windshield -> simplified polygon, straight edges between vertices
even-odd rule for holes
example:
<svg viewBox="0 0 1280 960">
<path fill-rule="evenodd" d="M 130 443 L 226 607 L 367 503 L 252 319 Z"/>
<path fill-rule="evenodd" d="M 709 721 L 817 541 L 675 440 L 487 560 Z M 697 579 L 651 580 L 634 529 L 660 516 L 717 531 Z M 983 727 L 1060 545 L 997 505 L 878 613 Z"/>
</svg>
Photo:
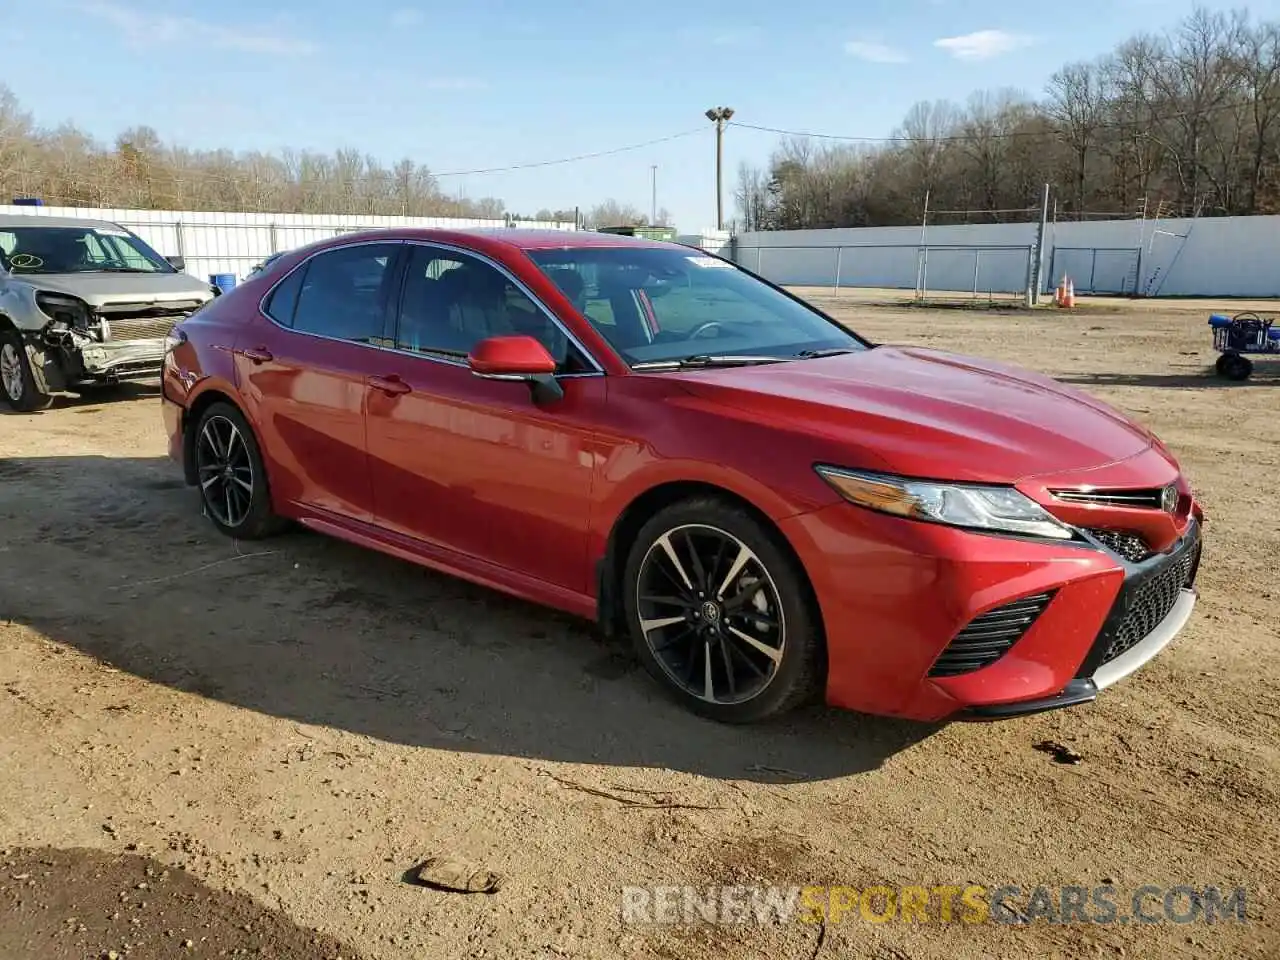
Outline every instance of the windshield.
<svg viewBox="0 0 1280 960">
<path fill-rule="evenodd" d="M 529 257 L 553 280 L 627 363 L 635 367 L 696 356 L 779 357 L 788 359 L 815 351 L 866 349 L 862 341 L 815 310 L 760 281 L 734 265 L 693 248 L 609 247 L 528 250 Z"/>
<path fill-rule="evenodd" d="M 0 259 L 8 270 L 16 274 L 54 274 L 99 272 L 174 273 L 173 267 L 139 238 L 118 227 L 69 227 L 41 226 L 0 226 Z"/>
</svg>

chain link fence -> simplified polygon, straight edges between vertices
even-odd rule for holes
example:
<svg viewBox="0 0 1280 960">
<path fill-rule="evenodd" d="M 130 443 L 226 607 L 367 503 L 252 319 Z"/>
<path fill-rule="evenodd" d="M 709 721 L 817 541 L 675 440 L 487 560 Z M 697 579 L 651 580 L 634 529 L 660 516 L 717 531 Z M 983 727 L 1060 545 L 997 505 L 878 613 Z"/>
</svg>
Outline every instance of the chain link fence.
<svg viewBox="0 0 1280 960">
<path fill-rule="evenodd" d="M 1034 245 L 860 244 L 830 245 L 734 245 L 734 261 L 779 286 L 829 288 L 833 296 L 847 290 L 874 293 L 891 300 L 943 303 L 950 301 L 1030 304 L 1035 275 Z"/>
</svg>

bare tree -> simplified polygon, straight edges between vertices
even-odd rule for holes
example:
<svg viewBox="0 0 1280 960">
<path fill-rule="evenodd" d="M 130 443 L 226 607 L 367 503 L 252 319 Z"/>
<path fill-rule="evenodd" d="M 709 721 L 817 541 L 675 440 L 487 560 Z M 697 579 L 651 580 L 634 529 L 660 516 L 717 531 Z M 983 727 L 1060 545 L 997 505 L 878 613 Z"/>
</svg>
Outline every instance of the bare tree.
<svg viewBox="0 0 1280 960">
<path fill-rule="evenodd" d="M 1274 180 L 1269 184 L 1264 181 L 1269 161 L 1274 174 L 1278 160 L 1276 131 L 1280 123 L 1280 24 L 1266 23 L 1244 32 L 1239 41 L 1236 53 L 1236 74 L 1242 91 L 1249 139 L 1245 213 L 1254 214 L 1275 211 L 1277 199 Z M 1263 197 L 1269 185 L 1271 195 Z"/>
<path fill-rule="evenodd" d="M 1097 66 L 1089 63 L 1076 63 L 1062 68 L 1052 76 L 1049 85 L 1050 100 L 1047 105 L 1048 115 L 1055 125 L 1062 139 L 1072 151 L 1074 188 L 1071 200 L 1075 210 L 1082 212 L 1086 209 L 1086 191 L 1089 162 L 1095 151 L 1106 115 L 1106 103 L 1103 85 Z"/>
<path fill-rule="evenodd" d="M 634 206 L 619 203 L 616 199 L 609 199 L 593 207 L 586 216 L 586 223 L 593 228 L 620 226 L 635 226 L 647 223 L 647 216 Z"/>
<path fill-rule="evenodd" d="M 1226 15 L 1199 9 L 1166 33 L 1136 35 L 1096 62 L 1067 64 L 1052 77 L 1043 102 L 1036 103 L 1013 91 L 977 92 L 962 110 L 944 102 L 913 105 L 891 142 L 871 151 L 785 139 L 762 170 L 740 169 L 737 198 L 745 223 L 788 229 L 834 225 L 918 223 L 926 192 L 933 211 L 958 210 L 961 222 L 984 222 L 1028 216 L 1023 211 L 1038 202 L 1042 183 L 1050 183 L 1064 208 L 1081 217 L 1100 212 L 1136 215 L 1144 204 L 1172 213 L 1253 214 L 1280 210 L 1280 23 L 1251 24 L 1246 14 Z"/>
<path fill-rule="evenodd" d="M 108 147 L 100 144 L 75 127 L 67 124 L 52 130 L 40 130 L 9 89 L 0 84 L 0 198 L 37 195 L 51 205 L 278 212 L 476 217 L 499 219 L 505 215 L 505 203 L 493 197 L 465 200 L 447 195 L 427 167 L 407 158 L 389 167 L 354 149 L 339 150 L 332 154 L 286 150 L 276 156 L 255 151 L 238 154 L 228 150 L 192 150 L 165 143 L 153 129 L 141 125 L 122 131 Z M 557 211 L 549 219 L 573 222 L 574 211 Z"/>
</svg>

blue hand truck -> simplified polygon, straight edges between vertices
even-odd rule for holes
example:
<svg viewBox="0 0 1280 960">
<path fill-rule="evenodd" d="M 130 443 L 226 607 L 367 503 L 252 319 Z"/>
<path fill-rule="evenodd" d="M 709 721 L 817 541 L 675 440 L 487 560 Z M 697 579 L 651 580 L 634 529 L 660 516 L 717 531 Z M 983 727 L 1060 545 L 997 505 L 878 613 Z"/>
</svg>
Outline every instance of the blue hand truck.
<svg viewBox="0 0 1280 960">
<path fill-rule="evenodd" d="M 1215 366 L 1217 374 L 1230 380 L 1243 381 L 1253 373 L 1253 363 L 1247 357 L 1257 355 L 1280 357 L 1280 326 L 1273 326 L 1274 320 L 1251 312 L 1244 312 L 1233 316 L 1214 314 L 1209 317 L 1209 324 L 1213 331 L 1213 346 L 1220 354 Z"/>
</svg>

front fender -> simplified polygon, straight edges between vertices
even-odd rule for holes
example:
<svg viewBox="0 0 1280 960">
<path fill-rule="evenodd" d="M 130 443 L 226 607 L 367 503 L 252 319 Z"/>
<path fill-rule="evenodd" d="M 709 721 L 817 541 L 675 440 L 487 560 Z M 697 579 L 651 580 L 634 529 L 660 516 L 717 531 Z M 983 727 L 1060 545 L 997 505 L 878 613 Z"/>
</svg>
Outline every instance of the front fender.
<svg viewBox="0 0 1280 960">
<path fill-rule="evenodd" d="M 28 336 L 39 334 L 52 320 L 37 307 L 35 300 L 35 290 L 30 284 L 13 280 L 12 277 L 0 277 L 0 316 L 7 318 L 16 329 Z"/>
<path fill-rule="evenodd" d="M 786 496 L 763 482 L 728 466 L 690 459 L 664 459 L 653 461 L 629 472 L 622 479 L 607 486 L 607 493 L 599 505 L 600 524 L 606 534 L 629 505 L 651 490 L 666 484 L 677 483 L 698 483 L 720 488 L 750 503 L 775 522 L 816 508 L 820 504 Z"/>
</svg>

